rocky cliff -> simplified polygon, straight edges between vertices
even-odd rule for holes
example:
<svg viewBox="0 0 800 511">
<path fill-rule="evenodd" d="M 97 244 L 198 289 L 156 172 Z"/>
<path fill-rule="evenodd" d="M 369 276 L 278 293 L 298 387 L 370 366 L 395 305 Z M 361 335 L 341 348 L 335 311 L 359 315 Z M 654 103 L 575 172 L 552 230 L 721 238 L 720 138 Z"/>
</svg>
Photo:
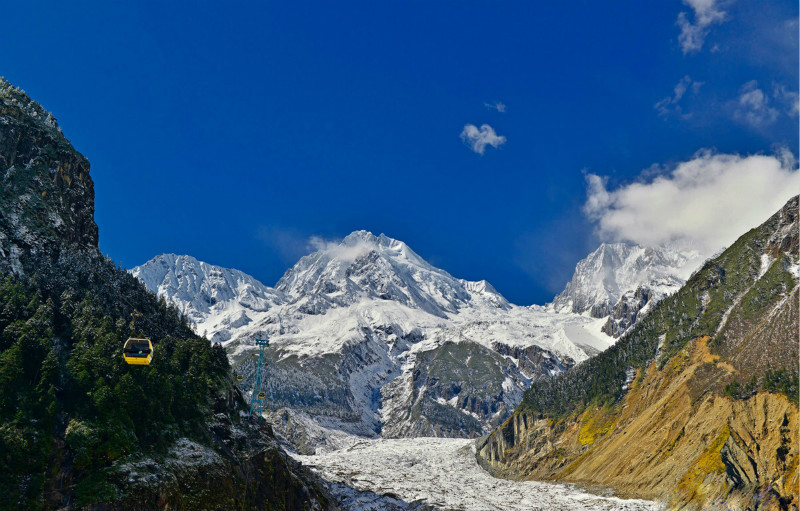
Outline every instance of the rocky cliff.
<svg viewBox="0 0 800 511">
<path fill-rule="evenodd" d="M 0 192 L 0 247 L 5 265 L 19 265 L 18 256 L 20 251 L 40 250 L 57 245 L 66 244 L 79 249 L 88 250 L 97 249 L 98 230 L 94 220 L 94 195 L 93 182 L 89 176 L 89 161 L 74 149 L 59 128 L 55 118 L 20 90 L 0 78 L 0 170 L 3 174 Z"/>
<path fill-rule="evenodd" d="M 518 478 L 555 479 L 611 487 L 621 494 L 665 501 L 673 508 L 768 509 L 798 509 L 798 370 L 798 264 L 797 197 L 761 226 L 747 233 L 718 257 L 705 264 L 680 291 L 659 303 L 651 313 L 610 349 L 560 377 L 534 384 L 511 418 L 479 444 L 478 460 L 496 474 Z"/>
</svg>

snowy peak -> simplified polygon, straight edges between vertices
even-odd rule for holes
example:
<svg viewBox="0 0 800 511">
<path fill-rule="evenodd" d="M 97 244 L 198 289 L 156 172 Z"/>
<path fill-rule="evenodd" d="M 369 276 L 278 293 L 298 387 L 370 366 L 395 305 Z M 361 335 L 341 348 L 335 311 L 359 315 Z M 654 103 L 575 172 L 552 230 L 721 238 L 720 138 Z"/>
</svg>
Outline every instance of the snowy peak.
<svg viewBox="0 0 800 511">
<path fill-rule="evenodd" d="M 392 302 L 442 318 L 466 308 L 508 309 L 511 304 L 486 281 L 472 282 L 455 278 L 443 270 L 433 267 L 402 242 L 383 235 L 376 236 L 367 231 L 355 231 L 337 243 L 318 243 L 319 250 L 302 258 L 280 279 L 275 288 L 270 288 L 249 275 L 237 270 L 211 265 L 186 255 L 163 254 L 130 271 L 150 289 L 176 306 L 194 326 L 198 333 L 216 341 L 224 342 L 253 329 L 252 335 L 261 331 L 277 317 L 273 308 L 279 304 L 285 314 L 319 315 L 336 308 L 344 308 L 367 301 Z"/>
<path fill-rule="evenodd" d="M 660 247 L 643 247 L 638 245 L 625 243 L 602 243 L 599 248 L 577 264 L 573 277 L 564 290 L 554 300 L 552 305 L 557 312 L 573 312 L 580 313 L 589 312 L 592 316 L 601 317 L 608 315 L 614 305 L 627 293 L 633 292 L 641 287 L 645 287 L 662 296 L 675 291 L 683 284 L 686 273 L 686 268 L 696 262 L 696 256 L 682 251 Z"/>
<path fill-rule="evenodd" d="M 483 298 L 494 305 L 499 308 L 506 309 L 511 305 L 487 280 L 473 281 L 459 280 L 465 288 L 473 297 L 478 296 Z"/>
<path fill-rule="evenodd" d="M 367 231 L 355 231 L 338 243 L 327 243 L 316 252 L 304 257 L 282 277 L 276 286 L 277 290 L 298 300 L 307 300 L 309 304 L 308 312 L 320 313 L 331 307 L 351 305 L 365 299 L 391 300 L 413 308 L 417 308 L 441 317 L 465 307 L 474 299 L 499 307 L 508 307 L 508 302 L 487 283 L 474 283 L 454 278 L 447 272 L 430 265 L 403 242 L 390 238 L 383 234 L 377 236 Z"/>
<path fill-rule="evenodd" d="M 239 326 L 251 322 L 253 313 L 265 312 L 276 305 L 284 302 L 286 298 L 282 294 L 264 285 L 254 278 L 238 270 L 224 268 L 206 263 L 188 255 L 161 254 L 143 265 L 132 268 L 131 273 L 142 281 L 146 287 L 176 306 L 196 327 L 199 333 L 204 333 L 202 326 L 210 317 L 218 318 L 225 326 Z M 213 340 L 227 340 L 221 337 Z"/>
</svg>

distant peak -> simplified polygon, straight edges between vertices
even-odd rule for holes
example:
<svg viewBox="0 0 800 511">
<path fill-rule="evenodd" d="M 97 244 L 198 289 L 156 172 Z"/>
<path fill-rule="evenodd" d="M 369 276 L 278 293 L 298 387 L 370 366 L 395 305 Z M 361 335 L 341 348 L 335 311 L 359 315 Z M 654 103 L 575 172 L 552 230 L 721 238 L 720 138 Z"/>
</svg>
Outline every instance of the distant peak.
<svg viewBox="0 0 800 511">
<path fill-rule="evenodd" d="M 370 232 L 365 230 L 358 230 L 353 232 L 348 235 L 342 240 L 341 244 L 345 246 L 353 246 L 364 243 L 375 244 L 379 244 L 379 238 Z"/>
</svg>

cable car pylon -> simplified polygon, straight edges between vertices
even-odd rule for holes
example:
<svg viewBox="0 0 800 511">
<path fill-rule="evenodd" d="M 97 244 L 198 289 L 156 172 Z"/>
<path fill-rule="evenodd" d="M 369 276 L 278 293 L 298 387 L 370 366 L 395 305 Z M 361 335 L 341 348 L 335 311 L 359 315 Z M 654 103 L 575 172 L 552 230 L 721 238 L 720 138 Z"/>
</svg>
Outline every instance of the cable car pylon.
<svg viewBox="0 0 800 511">
<path fill-rule="evenodd" d="M 258 362 L 256 368 L 256 372 L 255 381 L 251 397 L 250 411 L 247 417 L 251 417 L 255 413 L 260 417 L 262 413 L 264 401 L 266 397 L 263 387 L 263 368 L 265 364 L 265 355 L 264 350 L 269 344 L 269 340 L 265 339 L 261 340 L 257 338 L 256 344 L 259 348 Z"/>
</svg>

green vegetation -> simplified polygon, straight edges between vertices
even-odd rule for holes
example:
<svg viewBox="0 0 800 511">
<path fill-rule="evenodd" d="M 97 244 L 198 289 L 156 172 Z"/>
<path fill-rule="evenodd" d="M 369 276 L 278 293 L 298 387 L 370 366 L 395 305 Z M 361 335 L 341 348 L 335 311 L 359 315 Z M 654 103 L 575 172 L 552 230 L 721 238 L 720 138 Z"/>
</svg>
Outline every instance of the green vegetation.
<svg viewBox="0 0 800 511">
<path fill-rule="evenodd" d="M 762 382 L 762 387 L 765 391 L 770 392 L 783 394 L 796 403 L 800 398 L 800 385 L 798 371 L 786 371 L 780 370 L 768 370 Z"/>
<path fill-rule="evenodd" d="M 710 346 L 714 347 L 725 341 L 724 332 L 715 338 L 725 313 L 735 305 L 737 297 L 743 297 L 735 312 L 737 319 L 746 320 L 763 312 L 780 300 L 794 285 L 794 281 L 787 269 L 787 256 L 784 252 L 761 280 L 757 279 L 761 263 L 760 259 L 771 236 L 786 222 L 793 221 L 776 214 L 760 227 L 749 231 L 715 259 L 707 262 L 694 274 L 680 291 L 662 301 L 625 336 L 609 349 L 558 377 L 535 382 L 525 393 L 520 409 L 552 417 L 564 417 L 583 410 L 588 406 L 602 406 L 616 403 L 622 395 L 628 368 L 644 370 L 654 359 L 660 369 L 692 340 L 702 336 L 711 336 Z M 797 248 L 794 244 L 791 248 L 796 255 Z M 797 199 L 793 199 L 795 212 Z"/>
<path fill-rule="evenodd" d="M 594 443 L 598 436 L 602 436 L 607 434 L 612 431 L 619 418 L 619 410 L 614 407 L 607 406 L 600 409 L 591 409 L 586 411 L 581 419 L 581 427 L 579 431 L 579 442 L 583 445 L 590 445 Z"/>
<path fill-rule="evenodd" d="M 269 428 L 260 421 L 243 421 L 239 415 L 245 404 L 230 378 L 229 364 L 223 349 L 197 337 L 175 310 L 146 290 L 141 283 L 98 253 L 98 231 L 94 219 L 94 188 L 87 159 L 76 151 L 59 130 L 53 117 L 25 94 L 0 78 L 0 289 L 0 510 L 97 508 L 125 510 L 158 509 L 326 509 L 327 501 L 313 480 L 281 451 Z M 122 359 L 122 345 L 129 335 L 151 337 L 156 351 L 150 366 L 129 366 Z M 190 460 L 180 448 L 189 444 L 211 456 Z M 135 333 L 128 326 L 132 312 L 141 313 Z"/>
<path fill-rule="evenodd" d="M 159 454 L 180 435 L 202 439 L 204 419 L 215 399 L 229 387 L 229 366 L 223 349 L 193 335 L 175 311 L 160 303 L 129 275 L 97 255 L 89 262 L 96 270 L 91 272 L 83 257 L 63 255 L 55 265 L 40 259 L 34 266 L 39 270 L 27 280 L 6 276 L 0 283 L 0 475 L 0 509 L 44 508 L 43 496 L 54 490 L 56 480 L 71 479 L 78 505 L 115 497 L 115 488 L 109 484 L 106 474 L 113 461 L 132 453 Z M 121 356 L 121 347 L 129 332 L 127 318 L 134 307 L 147 317 L 141 329 L 155 340 L 156 352 L 151 366 L 127 366 Z"/>
<path fill-rule="evenodd" d="M 798 376 L 798 371 L 784 370 L 780 369 L 776 370 L 769 369 L 760 381 L 755 375 L 745 385 L 735 380 L 725 386 L 724 391 L 725 395 L 735 398 L 746 398 L 761 389 L 767 392 L 782 394 L 795 402 L 800 398 Z"/>
</svg>

